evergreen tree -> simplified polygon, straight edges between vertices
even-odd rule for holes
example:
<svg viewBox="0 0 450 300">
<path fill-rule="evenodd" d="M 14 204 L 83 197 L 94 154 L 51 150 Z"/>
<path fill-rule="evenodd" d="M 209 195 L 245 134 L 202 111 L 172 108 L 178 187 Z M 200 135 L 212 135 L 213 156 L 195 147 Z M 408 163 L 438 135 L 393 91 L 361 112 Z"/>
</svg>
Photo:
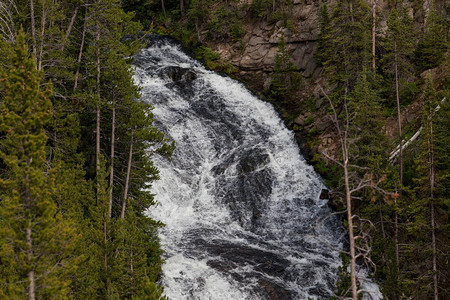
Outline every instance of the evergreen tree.
<svg viewBox="0 0 450 300">
<path fill-rule="evenodd" d="M 371 25 L 370 18 L 371 12 L 369 7 L 364 1 L 356 0 L 348 0 L 344 1 L 339 1 L 332 10 L 331 19 L 331 24 L 327 24 L 327 14 L 324 7 L 321 10 L 321 18 L 323 25 L 322 30 L 330 30 L 329 33 L 322 31 L 321 36 L 321 47 L 318 54 L 324 67 L 331 85 L 337 85 L 335 92 L 340 94 L 349 93 L 353 88 L 361 71 L 365 68 L 369 69 L 372 60 L 371 47 Z"/>
<path fill-rule="evenodd" d="M 2 174 L 0 181 L 2 196 L 0 204 L 0 260 L 1 296 L 9 298 L 25 298 L 32 299 L 54 297 L 63 299 L 68 297 L 70 292 L 70 283 L 69 274 L 74 271 L 76 259 L 71 255 L 77 241 L 77 235 L 71 220 L 57 212 L 57 207 L 53 198 L 61 192 L 61 188 L 54 183 L 59 172 L 58 167 L 52 166 L 52 162 L 46 159 L 45 145 L 47 140 L 44 127 L 51 119 L 51 84 L 44 90 L 39 89 L 43 72 L 37 72 L 34 61 L 28 58 L 28 50 L 25 44 L 25 36 L 21 31 L 16 40 L 16 46 L 12 59 L 12 66 L 8 70 L 1 73 L 0 86 L 2 93 L 2 99 L 0 115 L 0 129 L 4 136 L 0 143 L 0 157 L 7 172 Z"/>
<path fill-rule="evenodd" d="M 284 36 L 281 36 L 278 47 L 278 50 L 275 59 L 274 73 L 273 73 L 271 81 L 271 96 L 277 100 L 279 100 L 285 103 L 293 103 L 293 99 L 295 92 L 299 90 L 302 81 L 302 77 L 298 70 L 294 64 L 291 60 L 290 56 L 287 49 L 287 45 L 285 41 Z"/>
<path fill-rule="evenodd" d="M 318 60 L 319 64 L 323 65 L 327 60 L 327 56 L 326 56 L 328 44 L 330 41 L 331 36 L 330 35 L 332 31 L 331 23 L 331 19 L 329 14 L 329 10 L 326 2 L 322 2 L 319 11 L 319 17 L 320 31 L 317 40 L 318 45 L 315 54 L 316 59 Z"/>
<path fill-rule="evenodd" d="M 448 25 L 443 18 L 438 15 L 436 10 L 432 9 L 426 21 L 426 24 L 423 35 L 415 51 L 415 60 L 417 65 L 421 71 L 435 67 L 442 63 L 445 58 L 445 54 L 448 50 Z"/>
<path fill-rule="evenodd" d="M 446 132 L 448 128 L 448 111 L 443 110 L 444 114 L 437 114 L 438 99 L 429 73 L 425 84 L 424 97 L 425 101 L 422 114 L 422 130 L 420 150 L 417 160 L 417 178 L 416 195 L 413 207 L 409 207 L 408 212 L 414 216 L 414 221 L 409 225 L 408 229 L 415 241 L 414 246 L 409 248 L 407 253 L 409 261 L 414 261 L 415 268 L 411 268 L 406 274 L 413 294 L 419 298 L 446 298 L 439 295 L 446 292 L 440 286 L 446 279 L 448 264 L 439 253 L 445 253 L 448 245 L 442 237 L 448 236 L 448 231 L 445 227 L 448 220 L 448 194 L 442 193 L 445 189 L 443 184 L 448 183 L 448 172 L 442 169 L 442 164 L 449 164 L 445 160 L 448 155 L 448 145 L 441 144 L 443 139 L 449 140 Z M 447 116 L 446 124 L 443 128 L 436 125 L 444 120 L 445 112 Z"/>
</svg>

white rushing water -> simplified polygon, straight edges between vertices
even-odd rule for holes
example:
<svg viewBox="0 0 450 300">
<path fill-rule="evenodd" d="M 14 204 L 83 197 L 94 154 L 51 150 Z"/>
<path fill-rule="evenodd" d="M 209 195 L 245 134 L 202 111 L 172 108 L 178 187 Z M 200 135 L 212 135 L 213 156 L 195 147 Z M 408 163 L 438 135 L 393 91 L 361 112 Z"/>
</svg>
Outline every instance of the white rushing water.
<svg viewBox="0 0 450 300">
<path fill-rule="evenodd" d="M 332 294 L 337 278 L 337 269 L 341 262 L 337 251 L 332 248 L 342 249 L 344 231 L 339 221 L 333 217 L 318 225 L 319 221 L 331 212 L 319 195 L 323 186 L 319 177 L 301 156 L 293 135 L 285 126 L 271 105 L 258 99 L 241 84 L 231 79 L 206 70 L 200 63 L 192 59 L 173 42 L 162 38 L 154 38 L 149 47 L 136 56 L 136 82 L 141 85 L 143 97 L 153 105 L 158 127 L 171 139 L 175 141 L 177 147 L 171 160 L 156 160 L 155 164 L 159 168 L 161 180 L 155 182 L 151 189 L 160 205 L 151 208 L 149 215 L 167 224 L 160 233 L 166 261 L 163 267 L 162 283 L 170 299 L 301 299 L 326 297 Z"/>
</svg>

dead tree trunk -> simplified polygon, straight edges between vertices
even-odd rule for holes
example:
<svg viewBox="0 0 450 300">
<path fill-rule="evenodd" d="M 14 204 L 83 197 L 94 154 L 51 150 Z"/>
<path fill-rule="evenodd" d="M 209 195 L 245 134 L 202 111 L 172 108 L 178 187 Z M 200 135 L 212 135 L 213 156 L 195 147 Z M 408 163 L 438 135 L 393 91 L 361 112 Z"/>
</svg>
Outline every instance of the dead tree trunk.
<svg viewBox="0 0 450 300">
<path fill-rule="evenodd" d="M 35 19 L 34 4 L 34 0 L 30 0 L 30 12 L 31 22 L 32 40 L 32 45 L 33 53 L 35 57 L 35 60 L 37 57 L 37 53 L 36 36 L 36 32 Z"/>
<path fill-rule="evenodd" d="M 429 164 L 429 173 L 430 195 L 430 208 L 431 222 L 432 248 L 432 263 L 433 281 L 434 299 L 438 300 L 438 289 L 437 266 L 437 257 L 436 234 L 435 218 L 434 195 L 435 177 L 434 154 L 433 128 L 432 114 L 430 115 L 430 119 L 428 120 L 430 128 L 430 132 L 428 140 Z"/>
<path fill-rule="evenodd" d="M 344 169 L 344 178 L 347 218 L 349 235 L 350 257 L 350 273 L 351 281 L 352 299 L 357 300 L 358 296 L 356 274 L 356 250 L 352 211 L 352 193 L 356 189 L 350 189 L 349 161 L 350 155 L 349 156 L 348 138 L 350 122 L 347 107 L 346 100 L 344 100 L 345 116 L 345 124 L 342 129 L 340 123 L 339 125 L 338 115 L 332 102 L 325 92 L 321 89 L 322 92 L 328 100 L 333 112 L 333 121 L 337 130 L 341 148 L 342 158 L 342 162 L 334 161 Z M 365 186 L 360 184 L 357 190 Z"/>
<path fill-rule="evenodd" d="M 29 284 L 28 289 L 28 299 L 31 300 L 36 300 L 35 293 L 36 284 L 35 279 L 34 268 L 32 268 L 28 273 Z M 26 241 L 28 249 L 27 248 L 27 253 L 28 263 L 31 263 L 33 255 L 33 248 L 32 237 L 31 235 L 32 233 L 30 225 L 31 225 L 30 223 L 29 225 L 26 229 Z"/>
<path fill-rule="evenodd" d="M 42 11 L 41 26 L 39 52 L 38 60 L 37 58 L 38 64 L 37 69 L 40 70 L 42 69 L 43 54 L 44 42 L 45 29 L 46 17 L 47 13 L 45 9 L 45 5 L 43 3 L 42 6 Z"/>
<path fill-rule="evenodd" d="M 401 114 L 400 108 L 399 89 L 398 66 L 398 61 L 397 54 L 395 54 L 395 78 L 397 110 L 398 121 L 399 141 L 400 152 L 399 153 L 400 175 L 400 182 L 399 180 L 400 185 L 398 195 L 399 195 L 398 199 L 400 202 L 401 198 L 403 185 L 403 154 L 402 137 Z M 398 233 L 398 221 L 397 200 L 396 202 L 396 208 L 394 213 L 395 223 L 394 233 L 395 249 L 396 265 L 397 271 L 397 275 L 399 272 L 399 266 L 400 260 L 399 256 Z M 395 42 L 394 48 L 395 53 L 397 53 L 397 45 Z"/>
<path fill-rule="evenodd" d="M 181 17 L 184 17 L 185 16 L 184 7 L 184 0 L 180 0 L 180 7 Z"/>
<path fill-rule="evenodd" d="M 106 283 L 105 281 L 106 289 L 106 293 L 109 297 L 110 294 L 109 289 L 109 276 L 107 275 L 108 273 L 108 247 L 107 224 L 107 217 L 105 212 L 104 217 L 104 241 L 104 265 L 106 277 Z"/>
<path fill-rule="evenodd" d="M 114 168 L 115 148 L 115 119 L 116 115 L 115 104 L 115 98 L 113 98 L 112 111 L 112 123 L 111 144 L 111 162 L 110 175 L 110 179 L 109 186 L 110 184 L 109 199 L 108 214 L 108 218 L 111 219 L 112 212 L 113 194 L 114 173 Z"/>
<path fill-rule="evenodd" d="M 167 18 L 165 7 L 164 0 L 161 0 L 161 4 L 164 15 L 164 18 L 166 22 Z"/>
<path fill-rule="evenodd" d="M 376 35 L 376 0 L 372 0 L 372 16 L 373 20 L 372 25 L 372 66 L 373 72 L 375 75 L 376 71 L 375 57 Z"/>
<path fill-rule="evenodd" d="M 101 97 L 100 88 L 101 66 L 100 55 L 100 25 L 97 19 L 96 26 L 96 67 L 97 71 L 96 86 L 97 97 L 96 114 L 96 170 L 98 175 L 100 171 L 100 101 Z M 99 191 L 99 180 L 97 177 L 97 194 Z"/>
<path fill-rule="evenodd" d="M 123 200 L 122 204 L 121 219 L 124 219 L 125 215 L 126 206 L 128 195 L 129 184 L 130 178 L 131 168 L 132 160 L 133 148 L 134 130 L 132 130 L 131 133 L 131 138 L 129 152 L 129 156 L 127 169 L 125 185 L 124 192 Z"/>
<path fill-rule="evenodd" d="M 62 43 L 61 50 L 62 51 L 64 50 L 71 32 L 77 15 L 79 8 L 79 6 L 78 5 L 75 9 L 69 24 L 63 41 Z"/>
<path fill-rule="evenodd" d="M 82 36 L 79 53 L 77 61 L 77 65 L 78 64 L 75 76 L 74 89 L 73 88 L 74 92 L 76 90 L 78 86 L 78 82 L 80 69 L 80 65 L 82 58 L 83 50 L 84 48 L 86 31 L 87 27 L 88 15 L 87 9 L 86 9 L 83 27 Z"/>
<path fill-rule="evenodd" d="M 346 196 L 347 214 L 347 218 L 349 234 L 350 250 L 350 269 L 352 296 L 352 300 L 358 300 L 357 292 L 356 271 L 356 264 L 355 243 L 353 225 L 352 213 L 351 196 L 349 184 L 348 163 L 348 158 L 344 158 L 344 175 Z"/>
</svg>

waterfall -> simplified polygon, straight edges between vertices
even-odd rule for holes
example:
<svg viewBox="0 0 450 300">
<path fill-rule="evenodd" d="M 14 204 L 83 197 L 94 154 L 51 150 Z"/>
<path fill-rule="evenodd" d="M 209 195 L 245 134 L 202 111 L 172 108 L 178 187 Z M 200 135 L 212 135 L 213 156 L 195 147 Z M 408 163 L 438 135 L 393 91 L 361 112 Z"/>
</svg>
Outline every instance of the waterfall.
<svg viewBox="0 0 450 300">
<path fill-rule="evenodd" d="M 161 179 L 154 183 L 151 190 L 159 204 L 148 211 L 150 216 L 167 224 L 160 232 L 165 261 L 161 280 L 169 299 L 289 299 L 326 298 L 334 292 L 338 267 L 341 263 L 338 250 L 343 248 L 345 232 L 339 220 L 334 216 L 326 218 L 331 212 L 325 200 L 319 200 L 319 194 L 324 186 L 320 178 L 301 156 L 292 132 L 287 129 L 272 106 L 251 94 L 241 83 L 208 70 L 187 54 L 174 42 L 166 38 L 154 37 L 147 48 L 135 56 L 135 80 L 142 88 L 142 97 L 153 105 L 156 124 L 177 147 L 171 160 L 155 159 Z"/>
</svg>

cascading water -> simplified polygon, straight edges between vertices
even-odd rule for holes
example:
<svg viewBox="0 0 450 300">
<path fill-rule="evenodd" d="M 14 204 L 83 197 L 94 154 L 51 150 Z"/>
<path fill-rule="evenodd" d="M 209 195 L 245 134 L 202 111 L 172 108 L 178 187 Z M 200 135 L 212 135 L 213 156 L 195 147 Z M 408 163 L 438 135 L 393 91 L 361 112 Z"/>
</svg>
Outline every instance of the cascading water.
<svg viewBox="0 0 450 300">
<path fill-rule="evenodd" d="M 271 105 L 256 98 L 240 83 L 207 70 L 201 64 L 190 57 L 175 43 L 167 39 L 157 37 L 135 57 L 135 81 L 142 86 L 142 96 L 153 105 L 158 127 L 165 132 L 167 137 L 175 141 L 177 147 L 170 161 L 156 159 L 155 163 L 159 169 L 161 179 L 153 184 L 152 190 L 160 204 L 149 211 L 150 216 L 167 224 L 160 233 L 166 261 L 163 267 L 162 283 L 167 296 L 172 299 L 303 299 L 330 296 L 334 290 L 340 258 L 337 249 L 342 248 L 345 233 L 339 221 L 334 216 L 319 224 L 331 212 L 325 201 L 318 198 L 323 185 L 319 177 L 301 156 L 292 134 L 284 125 Z"/>
</svg>

